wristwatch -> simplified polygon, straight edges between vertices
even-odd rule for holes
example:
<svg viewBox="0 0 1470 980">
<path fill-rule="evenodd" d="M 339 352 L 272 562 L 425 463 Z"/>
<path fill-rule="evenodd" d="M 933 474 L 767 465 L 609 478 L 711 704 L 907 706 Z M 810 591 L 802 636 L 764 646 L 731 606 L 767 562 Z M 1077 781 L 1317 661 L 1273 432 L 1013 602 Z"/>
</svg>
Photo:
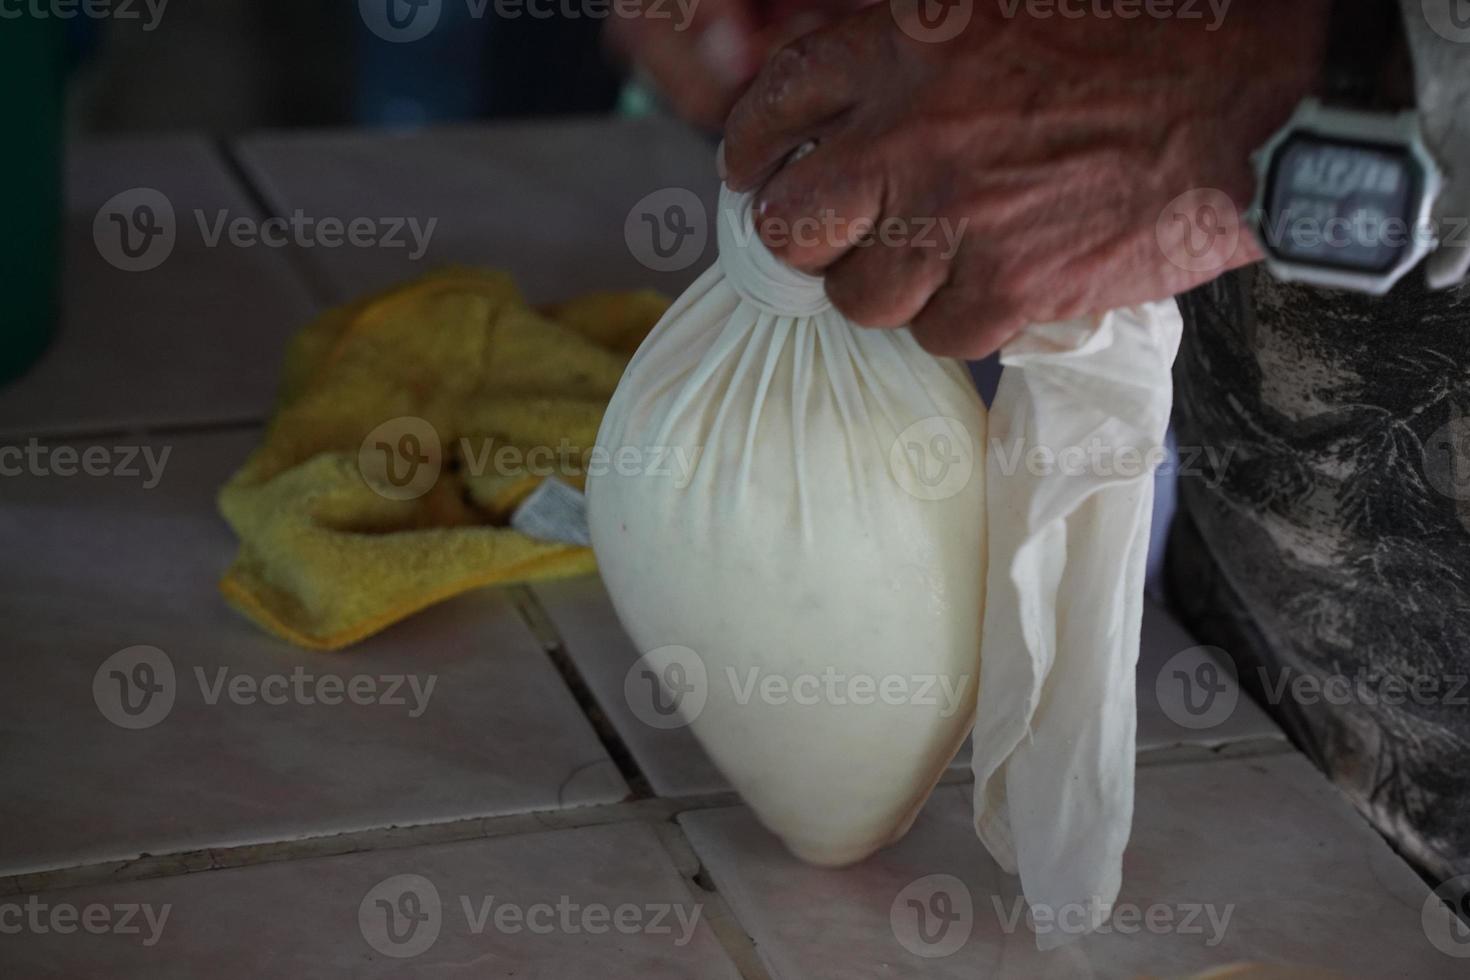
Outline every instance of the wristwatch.
<svg viewBox="0 0 1470 980">
<path fill-rule="evenodd" d="M 1306 98 L 1291 119 L 1253 157 L 1257 178 L 1256 197 L 1247 217 L 1271 272 L 1280 279 L 1382 295 L 1437 247 L 1433 208 L 1445 185 L 1440 165 L 1424 141 L 1411 78 L 1401 85 L 1392 85 L 1391 69 L 1406 66 L 1402 12 L 1394 0 L 1335 0 L 1331 9 L 1320 98 Z"/>
</svg>

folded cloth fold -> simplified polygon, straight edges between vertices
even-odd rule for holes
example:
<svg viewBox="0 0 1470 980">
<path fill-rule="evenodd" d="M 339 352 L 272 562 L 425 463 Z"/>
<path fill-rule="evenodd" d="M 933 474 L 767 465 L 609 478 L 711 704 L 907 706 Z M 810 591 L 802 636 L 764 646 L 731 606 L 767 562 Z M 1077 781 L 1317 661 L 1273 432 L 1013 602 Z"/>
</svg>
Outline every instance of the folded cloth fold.
<svg viewBox="0 0 1470 980">
<path fill-rule="evenodd" d="M 538 311 L 527 305 L 508 275 L 500 272 L 451 268 L 325 313 L 294 338 L 287 352 L 280 397 L 262 443 L 218 494 L 219 509 L 241 541 L 240 551 L 219 585 L 227 600 L 261 627 L 296 644 L 313 649 L 341 649 L 432 604 L 476 587 L 586 573 L 594 568 L 590 548 L 532 539 L 507 526 L 514 508 L 549 475 L 580 489 L 604 409 L 632 352 L 668 305 L 653 292 L 596 293 Z"/>
</svg>

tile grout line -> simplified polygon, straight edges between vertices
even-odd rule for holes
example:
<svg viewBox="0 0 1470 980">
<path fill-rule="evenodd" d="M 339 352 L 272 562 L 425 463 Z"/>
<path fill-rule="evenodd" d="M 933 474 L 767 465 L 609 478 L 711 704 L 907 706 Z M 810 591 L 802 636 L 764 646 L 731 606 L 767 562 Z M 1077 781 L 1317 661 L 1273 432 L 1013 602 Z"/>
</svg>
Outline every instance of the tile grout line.
<svg viewBox="0 0 1470 980">
<path fill-rule="evenodd" d="M 1196 744 L 1176 744 L 1143 750 L 1137 753 L 1135 760 L 1135 768 L 1148 768 L 1217 762 L 1242 761 L 1251 759 L 1300 754 L 1291 744 L 1282 738 L 1270 736 L 1253 736 L 1239 741 L 1228 742 L 1213 746 Z"/>
<path fill-rule="evenodd" d="M 83 885 L 158 879 L 213 870 L 230 870 L 274 863 L 463 842 L 622 823 L 652 822 L 667 823 L 683 812 L 741 806 L 739 795 L 732 791 L 677 797 L 654 797 L 603 804 L 366 829 L 288 839 L 211 847 L 83 863 L 0 875 L 0 896 L 78 887 Z M 941 780 L 941 784 L 966 781 L 957 774 Z"/>
<path fill-rule="evenodd" d="M 674 820 L 681 812 L 742 805 L 735 791 L 668 797 L 654 796 L 635 758 L 612 728 L 575 666 L 570 663 L 559 636 L 539 602 L 525 585 L 505 589 L 519 615 L 565 679 L 591 727 L 616 763 L 635 795 L 618 802 L 399 826 L 379 827 L 292 839 L 223 846 L 93 862 L 0 875 L 0 896 L 118 882 L 155 879 L 212 870 L 238 869 L 264 864 L 469 841 L 625 822 L 648 822 L 677 828 Z M 1137 768 L 1193 764 L 1299 754 L 1283 739 L 1262 736 L 1215 746 L 1176 744 L 1141 751 L 1136 758 Z M 936 785 L 958 785 L 973 781 L 969 769 L 947 770 Z M 746 977 L 762 979 L 763 971 Z M 694 884 L 709 892 L 696 878 Z"/>
<path fill-rule="evenodd" d="M 238 153 L 234 140 L 221 136 L 212 141 L 214 149 L 224 170 L 232 177 L 241 193 L 262 218 L 285 218 L 272 203 L 265 189 L 259 185 Z M 290 268 L 297 276 L 311 300 L 317 305 L 319 312 L 338 305 L 343 301 L 335 293 L 327 273 L 313 265 L 302 246 L 293 242 L 282 251 Z"/>
<path fill-rule="evenodd" d="M 609 803 L 406 825 L 374 828 L 280 840 L 211 847 L 91 862 L 0 875 L 0 896 L 79 887 L 85 885 L 157 879 L 214 870 L 240 869 L 273 863 L 385 851 L 623 823 L 649 822 L 660 825 L 669 824 L 682 812 L 741 806 L 737 792 L 729 791 L 674 797 L 650 797 Z M 939 784 L 968 782 L 968 773 L 947 773 Z"/>
<path fill-rule="evenodd" d="M 0 431 L 0 446 L 15 444 L 15 440 L 36 439 L 50 443 L 123 436 L 192 435 L 259 427 L 265 424 L 267 416 L 211 420 L 207 422 L 145 422 L 113 428 L 92 426 L 49 428 L 42 432 Z M 225 136 L 206 141 L 223 171 L 233 181 L 234 187 L 261 218 L 282 217 L 235 151 L 234 142 Z M 302 249 L 294 243 L 283 250 L 288 267 L 317 309 L 311 317 L 340 303 L 325 275 L 314 267 Z"/>
<path fill-rule="evenodd" d="M 100 884 L 157 879 L 212 870 L 240 869 L 265 864 L 470 841 L 629 822 L 667 823 L 686 811 L 741 806 L 739 795 L 732 791 L 677 797 L 651 797 L 606 804 L 488 816 L 403 826 L 381 827 L 293 839 L 214 847 L 93 862 L 0 875 L 0 895 L 22 894 Z M 1227 761 L 1296 754 L 1288 744 L 1261 741 L 1222 746 L 1216 749 L 1188 746 L 1149 750 L 1138 757 L 1139 768 Z M 947 771 L 937 785 L 961 785 L 972 781 L 969 771 Z"/>
<path fill-rule="evenodd" d="M 743 980 L 772 980 L 759 955 L 756 942 L 719 890 L 698 854 L 678 823 L 676 813 L 665 823 L 655 825 L 655 832 L 677 871 L 684 877 L 689 888 L 704 911 L 703 918 L 718 942 L 732 961 Z"/>
<path fill-rule="evenodd" d="M 291 860 L 477 839 L 646 818 L 629 807 L 647 806 L 662 820 L 684 808 L 737 805 L 740 799 L 732 792 L 683 797 L 656 797 L 638 763 L 598 705 L 592 691 L 569 658 L 558 632 L 528 587 L 513 585 L 502 590 L 534 639 L 551 660 L 584 717 L 631 791 L 630 798 L 615 803 L 383 828 L 373 828 L 337 834 L 175 852 L 0 875 L 0 896 L 103 882 L 145 879 Z"/>
<path fill-rule="evenodd" d="M 525 624 L 556 670 L 604 749 L 631 790 L 634 799 L 648 799 L 656 796 L 645 773 L 597 700 L 596 694 L 573 662 L 555 625 L 528 585 L 512 585 L 505 591 Z"/>
<path fill-rule="evenodd" d="M 62 428 L 33 433 L 7 432 L 0 433 L 0 445 L 18 445 L 17 440 L 32 440 L 47 444 L 121 437 L 145 437 L 190 436 L 216 434 L 231 434 L 260 428 L 266 424 L 267 418 L 264 415 L 210 420 L 201 422 L 184 422 L 144 423 L 107 428 Z"/>
<path fill-rule="evenodd" d="M 543 810 L 402 826 L 374 828 L 294 839 L 214 847 L 67 866 L 0 876 L 0 896 L 74 888 L 80 886 L 159 879 L 215 870 L 241 869 L 275 863 L 502 838 L 623 823 L 666 823 L 685 810 L 723 808 L 740 804 L 734 792 L 679 798 L 654 798 L 563 809 Z"/>
</svg>

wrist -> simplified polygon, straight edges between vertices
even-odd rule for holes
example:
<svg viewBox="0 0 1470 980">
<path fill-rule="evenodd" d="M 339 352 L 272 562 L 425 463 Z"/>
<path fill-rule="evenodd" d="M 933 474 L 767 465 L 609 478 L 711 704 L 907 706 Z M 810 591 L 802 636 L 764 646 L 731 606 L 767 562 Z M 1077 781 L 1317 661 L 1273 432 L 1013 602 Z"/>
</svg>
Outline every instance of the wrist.
<svg viewBox="0 0 1470 980">
<path fill-rule="evenodd" d="M 1224 190 L 1243 216 L 1256 190 L 1252 155 L 1289 121 L 1303 100 L 1320 93 L 1325 63 L 1331 0 L 1238 0 L 1230 15 L 1236 19 L 1220 32 L 1229 36 L 1214 42 L 1206 70 L 1226 80 L 1215 88 L 1213 103 L 1199 106 L 1195 118 L 1187 124 L 1195 131 L 1188 141 L 1194 156 L 1194 185 Z"/>
<path fill-rule="evenodd" d="M 1391 0 L 1335 0 L 1328 27 L 1324 65 L 1317 91 L 1255 155 L 1256 193 L 1250 213 L 1250 227 L 1273 275 L 1283 280 L 1382 296 L 1437 247 L 1434 209 L 1445 186 L 1443 170 L 1426 141 L 1412 88 L 1412 73 L 1404 57 L 1407 46 L 1402 8 Z"/>
</svg>

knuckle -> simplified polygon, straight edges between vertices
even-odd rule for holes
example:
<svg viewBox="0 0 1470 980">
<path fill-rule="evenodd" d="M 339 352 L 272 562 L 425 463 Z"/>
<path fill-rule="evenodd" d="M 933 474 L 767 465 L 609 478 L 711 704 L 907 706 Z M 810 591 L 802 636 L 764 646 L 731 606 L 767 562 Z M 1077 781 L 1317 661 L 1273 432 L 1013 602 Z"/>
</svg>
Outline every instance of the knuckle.
<svg viewBox="0 0 1470 980">
<path fill-rule="evenodd" d="M 779 97 L 787 82 L 805 74 L 811 62 L 814 45 L 811 34 L 790 42 L 776 50 L 771 56 L 762 74 L 764 79 L 768 99 Z"/>
<path fill-rule="evenodd" d="M 834 307 L 848 319 L 860 325 L 872 327 L 893 327 L 901 325 L 904 320 L 901 298 L 905 287 L 875 288 L 873 276 L 848 273 L 828 275 L 826 282 L 827 293 Z"/>
<path fill-rule="evenodd" d="M 829 297 L 834 307 L 848 320 L 861 326 L 874 327 L 890 326 L 884 320 L 883 311 L 868 298 L 860 294 L 850 295 L 837 290 L 829 283 L 827 287 Z"/>
<path fill-rule="evenodd" d="M 759 100 L 767 107 L 775 106 L 801 87 L 811 84 L 819 69 L 830 66 L 837 58 L 838 48 L 833 42 L 830 30 L 818 29 L 797 38 L 772 52 L 758 79 Z"/>
</svg>

